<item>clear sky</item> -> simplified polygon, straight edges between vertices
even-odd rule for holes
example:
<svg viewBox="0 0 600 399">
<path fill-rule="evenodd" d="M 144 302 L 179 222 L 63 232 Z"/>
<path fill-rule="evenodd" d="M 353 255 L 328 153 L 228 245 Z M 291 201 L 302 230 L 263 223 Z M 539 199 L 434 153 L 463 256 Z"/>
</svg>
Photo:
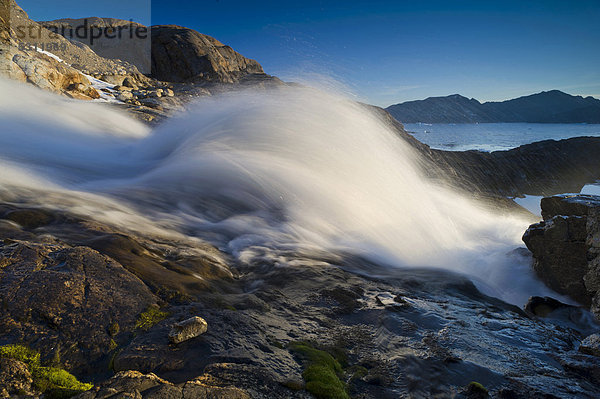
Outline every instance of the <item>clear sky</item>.
<svg viewBox="0 0 600 399">
<path fill-rule="evenodd" d="M 484 101 L 502 100 L 545 90 L 559 89 L 572 94 L 600 96 L 600 0 L 542 1 L 446 1 L 310 0 L 296 1 L 200 0 L 153 0 L 151 24 L 176 24 L 189 27 L 215 37 L 244 55 L 260 62 L 267 73 L 289 80 L 317 81 L 341 86 L 362 100 L 385 106 L 402 101 L 457 93 Z M 148 23 L 148 0 L 90 1 L 55 0 L 48 2 L 37 0 L 16 0 L 35 19 L 53 19 L 61 17 L 108 16 Z"/>
</svg>

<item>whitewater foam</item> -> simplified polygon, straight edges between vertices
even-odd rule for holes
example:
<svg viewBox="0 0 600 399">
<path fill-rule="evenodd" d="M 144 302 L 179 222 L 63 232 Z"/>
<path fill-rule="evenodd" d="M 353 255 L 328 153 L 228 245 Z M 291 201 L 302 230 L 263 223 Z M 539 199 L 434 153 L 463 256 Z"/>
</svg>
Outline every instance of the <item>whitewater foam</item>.
<svg viewBox="0 0 600 399">
<path fill-rule="evenodd" d="M 469 274 L 483 290 L 510 302 L 522 304 L 528 296 L 550 293 L 543 285 L 535 280 L 524 260 L 505 255 L 521 243 L 520 238 L 528 223 L 515 217 L 492 215 L 478 204 L 444 188 L 433 185 L 422 176 L 419 155 L 367 107 L 340 97 L 307 88 L 284 88 L 258 92 L 247 91 L 204 99 L 190 106 L 189 111 L 167 121 L 153 131 L 121 113 L 97 104 L 85 104 L 67 100 L 0 80 L 0 113 L 4 126 L 0 134 L 1 189 L 0 198 L 30 202 L 57 210 L 63 208 L 129 229 L 157 234 L 182 234 L 206 239 L 243 260 L 258 246 L 271 249 L 330 251 L 358 254 L 393 267 L 432 266 Z"/>
</svg>

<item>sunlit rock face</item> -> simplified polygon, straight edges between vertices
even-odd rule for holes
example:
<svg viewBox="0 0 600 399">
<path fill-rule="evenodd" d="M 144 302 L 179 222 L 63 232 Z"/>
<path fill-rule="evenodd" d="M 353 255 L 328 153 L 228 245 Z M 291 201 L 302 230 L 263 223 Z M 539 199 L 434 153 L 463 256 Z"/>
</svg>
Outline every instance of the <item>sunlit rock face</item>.
<svg viewBox="0 0 600 399">
<path fill-rule="evenodd" d="M 200 80 L 232 83 L 249 74 L 259 74 L 264 75 L 264 71 L 258 62 L 247 58 L 212 37 L 199 33 L 191 29 L 172 25 L 152 27 L 152 76 L 157 79 L 165 81 L 180 82 Z"/>
</svg>

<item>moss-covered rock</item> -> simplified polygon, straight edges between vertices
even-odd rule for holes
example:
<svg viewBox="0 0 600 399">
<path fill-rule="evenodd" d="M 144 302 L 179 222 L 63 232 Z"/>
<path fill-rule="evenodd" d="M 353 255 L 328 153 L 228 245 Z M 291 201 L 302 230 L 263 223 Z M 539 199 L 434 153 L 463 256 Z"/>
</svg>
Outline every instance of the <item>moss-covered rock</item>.
<svg viewBox="0 0 600 399">
<path fill-rule="evenodd" d="M 169 316 L 169 313 L 161 310 L 155 306 L 150 306 L 145 312 L 141 313 L 136 323 L 135 328 L 140 329 L 146 331 L 148 330 Z"/>
<path fill-rule="evenodd" d="M 295 342 L 290 345 L 290 350 L 298 355 L 306 362 L 307 366 L 302 375 L 306 383 L 305 389 L 319 399 L 349 399 L 345 384 L 341 381 L 338 374 L 342 374 L 342 367 L 339 362 L 328 352 L 320 350 L 305 342 Z"/>
<path fill-rule="evenodd" d="M 6 358 L 16 360 L 24 364 L 31 376 L 33 387 L 38 391 L 44 393 L 47 398 L 59 398 L 70 397 L 84 391 L 90 390 L 94 385 L 80 382 L 77 378 L 65 370 L 57 367 L 49 367 L 43 366 L 40 360 L 41 356 L 39 353 L 23 345 L 11 345 L 0 346 L 0 358 Z"/>
</svg>

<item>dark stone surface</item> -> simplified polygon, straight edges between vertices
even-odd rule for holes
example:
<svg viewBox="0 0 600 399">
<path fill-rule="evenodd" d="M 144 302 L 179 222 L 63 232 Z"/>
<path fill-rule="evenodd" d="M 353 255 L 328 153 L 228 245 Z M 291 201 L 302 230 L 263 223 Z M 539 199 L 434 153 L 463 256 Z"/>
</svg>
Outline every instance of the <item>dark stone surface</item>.
<svg viewBox="0 0 600 399">
<path fill-rule="evenodd" d="M 599 284 L 598 254 L 600 250 L 599 240 L 600 232 L 598 227 L 600 211 L 600 197 L 585 195 L 561 195 L 548 198 L 544 198 L 541 202 L 543 221 L 531 226 L 523 236 L 523 240 L 533 254 L 535 260 L 533 266 L 536 273 L 548 286 L 558 292 L 569 296 L 580 303 L 591 308 L 596 315 L 600 315 L 598 306 Z"/>
</svg>

